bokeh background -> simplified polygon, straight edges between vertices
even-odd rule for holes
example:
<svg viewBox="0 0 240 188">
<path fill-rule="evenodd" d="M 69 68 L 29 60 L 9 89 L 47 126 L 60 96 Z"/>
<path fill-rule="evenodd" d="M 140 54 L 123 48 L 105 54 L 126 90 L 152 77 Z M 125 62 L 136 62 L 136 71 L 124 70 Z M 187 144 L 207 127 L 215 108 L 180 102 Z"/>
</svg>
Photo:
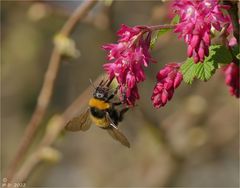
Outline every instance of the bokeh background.
<svg viewBox="0 0 240 188">
<path fill-rule="evenodd" d="M 219 69 L 209 82 L 194 81 L 191 86 L 184 83 L 177 89 L 172 100 L 163 108 L 154 110 L 150 99 L 157 71 L 167 63 L 186 59 L 186 45 L 171 32 L 161 37 L 153 51 L 153 56 L 159 62 L 146 69 L 147 79 L 140 87 L 141 99 L 136 107 L 128 112 L 125 119 L 121 124 L 121 128 L 131 143 L 131 149 L 126 148 L 116 142 L 104 131 L 94 126 L 87 132 L 67 133 L 62 133 L 53 145 L 61 154 L 61 160 L 55 163 L 44 162 L 37 166 L 31 174 L 27 182 L 28 187 L 107 186 L 140 186 L 149 187 L 153 186 L 214 187 L 239 187 L 239 101 L 230 95 L 224 81 L 223 73 Z M 53 46 L 53 38 L 73 11 L 82 1 L 2 1 L 1 14 L 1 158 L 1 171 L 3 176 L 9 163 L 16 151 L 22 135 L 34 109 L 38 94 L 40 90 Z M 96 79 L 103 71 L 102 66 L 106 61 L 106 53 L 100 48 L 103 44 L 117 41 L 116 32 L 122 23 L 132 26 L 169 23 L 167 8 L 161 1 L 115 1 L 109 6 L 109 1 L 101 1 L 77 27 L 71 36 L 81 54 L 79 58 L 63 58 L 60 69 L 55 85 L 54 92 L 47 112 L 29 154 L 41 139 L 44 133 L 48 119 L 54 114 L 63 112 L 89 85 L 89 78 Z"/>
</svg>

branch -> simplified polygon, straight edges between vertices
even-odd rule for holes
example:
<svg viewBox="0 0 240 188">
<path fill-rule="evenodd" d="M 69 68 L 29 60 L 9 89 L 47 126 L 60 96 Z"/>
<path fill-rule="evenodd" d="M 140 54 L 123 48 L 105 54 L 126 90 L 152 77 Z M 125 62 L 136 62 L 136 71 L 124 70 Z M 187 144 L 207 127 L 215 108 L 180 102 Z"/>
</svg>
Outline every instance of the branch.
<svg viewBox="0 0 240 188">
<path fill-rule="evenodd" d="M 231 18 L 233 26 L 233 34 L 236 39 L 239 45 L 239 38 L 240 34 L 239 25 L 238 7 L 238 3 L 240 2 L 236 1 L 225 1 L 223 2 L 225 5 L 229 5 L 230 6 L 230 10 L 229 8 L 228 12 Z"/>
<path fill-rule="evenodd" d="M 53 92 L 53 88 L 58 71 L 61 58 L 61 53 L 57 50 L 56 45 L 52 52 L 48 68 L 46 72 L 42 88 L 38 97 L 37 104 L 30 121 L 28 124 L 21 141 L 20 145 L 14 158 L 8 169 L 7 175 L 8 181 L 12 181 L 11 180 L 19 164 L 22 160 L 32 142 L 33 139 L 46 111 Z M 87 15 L 87 14 L 93 7 L 98 1 L 92 0 L 87 0 L 81 4 L 73 13 L 67 21 L 61 30 L 59 34 L 66 36 L 70 35 L 75 26 L 76 26 L 77 22 Z"/>
<path fill-rule="evenodd" d="M 92 86 L 89 86 L 68 108 L 60 115 L 56 115 L 51 118 L 49 122 L 47 127 L 46 132 L 41 142 L 38 147 L 25 161 L 25 162 L 13 178 L 12 182 L 24 182 L 37 164 L 38 164 L 45 159 L 44 154 L 42 151 L 46 148 L 50 148 L 50 147 L 54 142 L 58 136 L 60 132 L 65 128 L 66 122 L 78 114 L 81 113 L 86 106 L 89 98 L 91 97 L 91 94 Z M 103 76 L 101 75 L 95 80 L 94 84 L 98 84 L 102 78 Z"/>
</svg>

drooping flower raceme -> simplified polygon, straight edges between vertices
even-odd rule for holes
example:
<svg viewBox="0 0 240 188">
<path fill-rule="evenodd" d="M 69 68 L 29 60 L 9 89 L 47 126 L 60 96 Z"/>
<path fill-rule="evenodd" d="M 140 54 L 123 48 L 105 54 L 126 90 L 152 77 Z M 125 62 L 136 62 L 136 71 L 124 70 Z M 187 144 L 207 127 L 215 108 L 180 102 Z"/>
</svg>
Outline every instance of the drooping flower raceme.
<svg viewBox="0 0 240 188">
<path fill-rule="evenodd" d="M 120 97 L 122 101 L 128 105 L 134 105 L 136 100 L 139 99 L 139 95 L 138 91 L 137 84 L 145 80 L 145 75 L 143 67 L 147 67 L 150 62 L 154 62 L 149 52 L 150 43 L 151 37 L 151 31 L 146 27 L 140 26 L 132 27 L 132 28 L 125 25 L 122 25 L 121 29 L 117 33 L 120 38 L 119 39 L 117 44 L 108 44 L 103 46 L 104 49 L 108 51 L 108 55 L 107 60 L 108 58 L 109 63 L 104 64 L 103 66 L 105 70 L 108 74 L 110 79 L 116 78 L 118 82 L 121 95 Z"/>
<path fill-rule="evenodd" d="M 209 53 L 209 47 L 211 43 L 211 34 L 210 32 L 212 27 L 219 31 L 226 23 L 230 23 L 230 18 L 224 15 L 222 11 L 223 9 L 227 9 L 229 7 L 222 5 L 220 5 L 218 0 L 174 0 L 172 6 L 173 10 L 179 15 L 180 21 L 175 28 L 175 32 L 180 34 L 179 37 L 184 39 L 188 46 L 187 53 L 188 57 L 193 57 L 195 63 L 203 62 L 206 55 L 207 57 Z"/>
<path fill-rule="evenodd" d="M 152 31 L 175 28 L 174 32 L 179 33 L 179 37 L 184 39 L 188 46 L 187 53 L 188 57 L 193 57 L 194 63 L 204 62 L 205 57 L 209 55 L 209 47 L 211 44 L 211 30 L 223 31 L 224 37 L 230 36 L 233 31 L 229 14 L 225 16 L 223 11 L 228 9 L 228 6 L 220 5 L 219 0 L 173 0 L 172 9 L 179 17 L 179 23 L 173 25 L 141 26 L 129 27 L 123 24 L 117 34 L 119 35 L 118 43 L 104 45 L 103 47 L 108 53 L 107 58 L 108 62 L 102 66 L 107 73 L 111 81 L 115 77 L 119 86 L 120 96 L 121 102 L 130 106 L 134 106 L 137 99 L 139 99 L 138 84 L 144 81 L 145 79 L 144 67 L 148 67 L 151 62 L 155 62 L 152 58 L 149 52 Z M 157 75 L 157 83 L 155 87 L 151 98 L 154 106 L 157 108 L 164 106 L 172 97 L 176 88 L 178 87 L 182 80 L 182 75 L 179 70 L 180 64 L 176 63 L 172 63 L 166 65 Z M 229 65 L 225 70 L 226 78 L 226 82 L 230 87 L 231 93 L 239 97 L 239 81 L 237 80 L 239 72 L 239 68 L 236 69 L 236 65 Z M 152 44 L 154 44 L 154 40 L 152 40 Z M 158 32 L 156 36 L 160 35 Z"/>
<path fill-rule="evenodd" d="M 171 100 L 172 97 L 174 93 L 174 91 L 180 84 L 182 80 L 182 74 L 179 72 L 180 64 L 176 63 L 170 63 L 172 64 L 167 64 L 164 68 L 159 71 L 156 78 L 157 78 L 157 84 L 155 85 L 151 99 L 153 103 L 154 107 L 159 108 L 163 106 L 167 103 L 167 101 Z"/>
<path fill-rule="evenodd" d="M 225 76 L 225 82 L 229 87 L 229 91 L 231 95 L 235 95 L 238 99 L 240 96 L 240 92 L 239 90 L 240 86 L 240 82 L 239 77 L 240 67 L 235 63 L 232 63 L 228 64 L 224 70 Z"/>
</svg>

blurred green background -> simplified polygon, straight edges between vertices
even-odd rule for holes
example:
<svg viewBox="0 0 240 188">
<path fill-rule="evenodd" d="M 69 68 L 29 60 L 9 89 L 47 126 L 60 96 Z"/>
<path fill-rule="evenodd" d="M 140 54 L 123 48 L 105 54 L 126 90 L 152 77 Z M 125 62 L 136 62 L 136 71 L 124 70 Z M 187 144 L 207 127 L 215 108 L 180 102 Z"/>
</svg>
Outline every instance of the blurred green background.
<svg viewBox="0 0 240 188">
<path fill-rule="evenodd" d="M 57 164 L 41 163 L 31 174 L 27 183 L 27 187 L 104 186 L 140 186 L 149 187 L 153 186 L 224 187 L 239 187 L 239 103 L 237 99 L 229 95 L 227 86 L 225 85 L 223 73 L 219 69 L 208 83 L 196 81 L 190 86 L 183 83 L 176 91 L 173 98 L 164 108 L 154 110 L 150 98 L 155 82 L 155 76 L 159 69 L 169 62 L 182 61 L 186 58 L 186 47 L 182 40 L 178 40 L 176 35 L 170 32 L 160 38 L 153 52 L 153 56 L 159 62 L 146 69 L 147 79 L 140 87 L 141 99 L 136 107 L 128 112 L 125 119 L 120 125 L 122 130 L 129 139 L 131 146 L 131 150 L 126 148 L 111 139 L 106 132 L 94 126 L 87 132 L 68 133 L 61 135 L 54 145 L 62 154 L 62 158 Z M 78 1 L 2 1 L 1 14 L 1 135 L 1 170 L 4 175 L 7 167 L 15 153 L 22 135 L 34 109 L 37 97 L 40 90 L 53 46 L 53 38 L 73 11 L 82 2 Z M 33 149 L 42 137 L 49 117 L 54 114 L 63 112 L 89 85 L 89 78 L 94 79 L 103 72 L 102 66 L 106 61 L 106 54 L 101 48 L 102 44 L 116 42 L 116 32 L 122 23 L 132 26 L 169 23 L 166 5 L 159 1 L 114 1 L 110 7 L 101 1 L 77 27 L 71 36 L 81 54 L 77 59 L 66 58 L 62 60 L 60 70 L 55 84 L 54 91 L 48 110 L 32 148 Z"/>
</svg>

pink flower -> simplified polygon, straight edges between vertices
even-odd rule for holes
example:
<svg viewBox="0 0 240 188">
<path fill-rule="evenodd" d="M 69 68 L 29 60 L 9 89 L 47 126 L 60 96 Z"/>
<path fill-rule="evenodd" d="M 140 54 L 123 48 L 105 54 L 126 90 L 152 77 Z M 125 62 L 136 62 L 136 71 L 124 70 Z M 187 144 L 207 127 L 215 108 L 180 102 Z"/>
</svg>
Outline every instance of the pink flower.
<svg viewBox="0 0 240 188">
<path fill-rule="evenodd" d="M 180 64 L 176 63 L 170 63 L 172 64 L 167 64 L 163 69 L 158 72 L 157 77 L 157 84 L 155 85 L 151 99 L 155 108 L 159 108 L 163 106 L 167 103 L 167 101 L 171 100 L 172 97 L 174 93 L 174 91 L 180 84 L 182 80 L 182 74 L 179 72 Z"/>
<path fill-rule="evenodd" d="M 240 67 L 235 63 L 231 63 L 224 68 L 225 78 L 225 82 L 229 87 L 229 91 L 231 95 L 235 95 L 238 99 L 240 95 L 239 89 L 240 87 L 239 75 Z"/>
<path fill-rule="evenodd" d="M 151 37 L 151 33 L 149 29 L 143 26 L 129 27 L 123 24 L 121 28 L 118 32 L 119 39 L 117 44 L 109 44 L 102 46 L 108 53 L 107 58 L 109 62 L 103 65 L 104 69 L 107 73 L 109 77 L 109 79 L 116 78 L 120 87 L 120 92 L 122 101 L 128 105 L 134 105 L 136 100 L 139 99 L 139 95 L 137 87 L 137 84 L 145 80 L 145 75 L 143 67 L 147 67 L 150 62 L 154 62 L 149 52 L 150 43 Z"/>
<path fill-rule="evenodd" d="M 236 45 L 237 45 L 237 41 L 235 37 L 231 37 L 229 41 L 229 44 L 228 45 L 232 47 Z"/>
<path fill-rule="evenodd" d="M 203 62 L 206 55 L 207 57 L 209 53 L 209 47 L 211 43 L 211 27 L 215 28 L 216 30 L 220 31 L 223 25 L 230 22 L 230 18 L 223 14 L 222 9 L 226 9 L 229 7 L 222 5 L 220 5 L 218 0 L 175 0 L 172 5 L 173 10 L 180 16 L 180 21 L 177 25 L 175 29 L 176 34 L 180 32 L 179 37 L 184 39 L 188 46 L 187 53 L 188 57 L 193 57 L 195 63 Z"/>
</svg>

